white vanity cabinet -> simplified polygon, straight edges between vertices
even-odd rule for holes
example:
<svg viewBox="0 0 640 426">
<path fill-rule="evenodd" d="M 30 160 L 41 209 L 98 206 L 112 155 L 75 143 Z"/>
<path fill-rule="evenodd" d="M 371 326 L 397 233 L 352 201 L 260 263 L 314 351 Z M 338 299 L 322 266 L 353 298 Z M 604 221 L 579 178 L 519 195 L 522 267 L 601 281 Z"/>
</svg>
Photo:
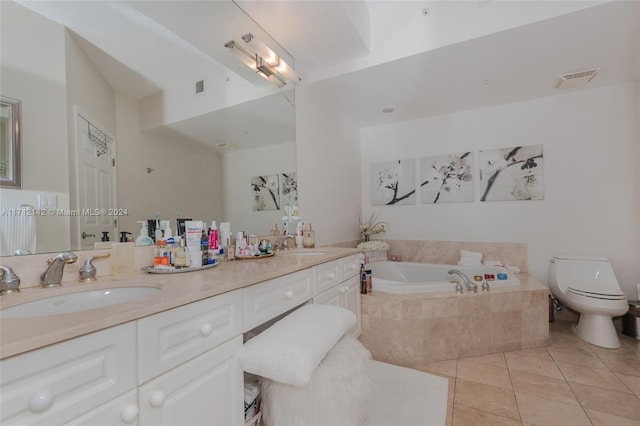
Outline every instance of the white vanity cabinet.
<svg viewBox="0 0 640 426">
<path fill-rule="evenodd" d="M 313 299 L 313 303 L 334 305 L 351 310 L 356 316 L 356 323 L 348 332 L 356 338 L 361 334 L 361 299 L 360 292 L 359 271 L 361 260 L 361 255 L 354 255 L 313 267 L 314 275 L 314 283 L 315 295 Z"/>
<path fill-rule="evenodd" d="M 140 411 L 138 424 L 153 426 L 189 426 L 210 425 L 215 426 L 238 425 L 244 424 L 243 399 L 243 372 L 237 356 L 242 349 L 242 336 L 238 335 L 231 340 L 179 366 L 140 386 L 138 394 Z"/>
<path fill-rule="evenodd" d="M 66 424 L 88 412 L 97 413 L 106 404 L 128 392 L 135 392 L 136 384 L 136 376 L 135 323 L 128 323 L 59 343 L 0 361 L 0 386 L 2 393 L 0 404 L 0 425 L 45 425 Z M 122 413 L 117 410 L 108 410 L 110 418 L 101 418 L 99 424 L 119 424 Z M 86 422 L 93 425 L 98 423 Z"/>
</svg>

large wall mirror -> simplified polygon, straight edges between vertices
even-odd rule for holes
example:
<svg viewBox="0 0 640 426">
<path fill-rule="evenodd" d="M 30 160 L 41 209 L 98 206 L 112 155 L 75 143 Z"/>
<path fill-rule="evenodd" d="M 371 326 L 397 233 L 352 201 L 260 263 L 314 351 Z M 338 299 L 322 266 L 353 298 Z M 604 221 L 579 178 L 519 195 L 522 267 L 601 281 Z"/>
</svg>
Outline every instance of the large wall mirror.
<svg viewBox="0 0 640 426">
<path fill-rule="evenodd" d="M 21 154 L 20 131 L 20 122 L 21 102 L 16 99 L 0 96 L 0 186 L 11 188 L 21 188 Z"/>
<path fill-rule="evenodd" d="M 273 223 L 281 221 L 282 211 L 253 211 L 251 177 L 296 172 L 294 88 L 278 87 L 259 77 L 225 49 L 224 42 L 250 32 L 277 49 L 284 50 L 232 1 L 54 2 L 2 2 L 0 80 L 1 94 L 22 100 L 22 189 L 2 188 L 0 203 L 4 209 L 28 204 L 41 213 L 35 218 L 37 235 L 36 253 L 94 248 L 107 231 L 111 242 L 118 241 L 123 231 L 135 239 L 142 227 L 138 222 L 158 217 L 174 224 L 177 217 L 231 222 L 232 230 L 265 235 Z M 7 247 L 0 247 L 4 256 L 13 254 Z"/>
</svg>

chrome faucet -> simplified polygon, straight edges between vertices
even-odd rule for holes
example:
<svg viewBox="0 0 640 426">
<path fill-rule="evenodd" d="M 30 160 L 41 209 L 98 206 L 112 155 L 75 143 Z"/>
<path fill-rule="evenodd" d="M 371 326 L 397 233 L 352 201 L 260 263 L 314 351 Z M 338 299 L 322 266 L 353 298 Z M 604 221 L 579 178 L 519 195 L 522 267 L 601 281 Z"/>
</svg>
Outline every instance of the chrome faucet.
<svg viewBox="0 0 640 426">
<path fill-rule="evenodd" d="M 71 252 L 63 252 L 53 258 L 48 260 L 48 267 L 41 275 L 41 282 L 40 287 L 48 288 L 49 287 L 56 287 L 61 285 L 63 271 L 65 264 L 75 263 L 77 260 L 77 255 Z"/>
<path fill-rule="evenodd" d="M 19 292 L 20 279 L 13 271 L 11 267 L 3 265 L 0 265 L 0 270 L 1 274 L 0 279 L 0 295 L 1 295 Z"/>
<path fill-rule="evenodd" d="M 456 275 L 462 280 L 466 287 L 469 292 L 473 292 L 473 293 L 477 292 L 478 287 L 477 284 L 473 283 L 462 271 L 456 269 L 452 269 L 448 271 L 449 276 L 450 275 Z M 459 284 L 460 284 L 460 281 L 456 280 L 455 277 L 451 277 L 450 280 Z"/>
<path fill-rule="evenodd" d="M 83 264 L 80 268 L 79 271 L 80 278 L 79 279 L 80 282 L 91 282 L 97 280 L 96 275 L 97 271 L 96 267 L 92 263 L 94 259 L 108 258 L 110 255 L 110 253 L 106 252 L 101 254 L 89 257 Z"/>
<path fill-rule="evenodd" d="M 286 235 L 284 235 L 277 243 L 276 248 L 279 249 L 286 249 L 290 248 L 288 246 L 287 240 L 290 239 L 294 240 L 294 237 L 292 235 L 288 234 Z"/>
</svg>

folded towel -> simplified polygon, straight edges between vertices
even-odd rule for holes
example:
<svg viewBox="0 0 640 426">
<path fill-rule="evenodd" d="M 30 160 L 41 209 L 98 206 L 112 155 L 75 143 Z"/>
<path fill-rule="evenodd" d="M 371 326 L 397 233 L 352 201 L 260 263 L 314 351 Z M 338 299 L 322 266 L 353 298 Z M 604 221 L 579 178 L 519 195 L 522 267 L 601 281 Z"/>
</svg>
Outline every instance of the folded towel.
<svg viewBox="0 0 640 426">
<path fill-rule="evenodd" d="M 483 254 L 479 252 L 475 252 L 464 250 L 460 250 L 460 256 L 463 257 L 472 257 L 480 259 L 482 259 L 483 255 Z"/>
<path fill-rule="evenodd" d="M 506 265 L 505 268 L 510 271 L 517 274 L 518 273 L 520 273 L 520 269 L 516 266 Z"/>
<path fill-rule="evenodd" d="M 317 366 L 327 353 L 355 322 L 356 318 L 354 313 L 346 309 L 330 305 L 310 304 L 301 307 L 245 343 L 240 359 L 243 370 L 278 382 L 298 386 L 304 386 L 308 384 Z"/>
<path fill-rule="evenodd" d="M 464 257 L 460 257 L 462 258 L 458 261 L 458 265 L 471 266 L 481 266 L 482 264 L 481 260 L 477 258 Z"/>
<path fill-rule="evenodd" d="M 503 267 L 505 266 L 501 261 L 497 261 L 485 260 L 483 262 L 485 266 L 499 266 Z"/>
</svg>

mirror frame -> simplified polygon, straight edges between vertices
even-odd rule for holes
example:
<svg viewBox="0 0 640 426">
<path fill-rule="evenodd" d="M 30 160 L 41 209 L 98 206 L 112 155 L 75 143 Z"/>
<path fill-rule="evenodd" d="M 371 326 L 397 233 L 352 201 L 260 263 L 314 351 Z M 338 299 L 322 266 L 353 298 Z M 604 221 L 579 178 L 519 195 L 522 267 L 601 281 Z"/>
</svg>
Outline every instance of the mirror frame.
<svg viewBox="0 0 640 426">
<path fill-rule="evenodd" d="M 8 177 L 0 177 L 0 187 L 4 187 L 18 189 L 22 189 L 21 171 L 21 143 L 20 136 L 21 114 L 21 101 L 0 95 L 0 106 L 9 108 L 9 123 L 10 127 L 7 132 L 0 135 L 0 146 L 6 144 L 8 152 Z"/>
</svg>

